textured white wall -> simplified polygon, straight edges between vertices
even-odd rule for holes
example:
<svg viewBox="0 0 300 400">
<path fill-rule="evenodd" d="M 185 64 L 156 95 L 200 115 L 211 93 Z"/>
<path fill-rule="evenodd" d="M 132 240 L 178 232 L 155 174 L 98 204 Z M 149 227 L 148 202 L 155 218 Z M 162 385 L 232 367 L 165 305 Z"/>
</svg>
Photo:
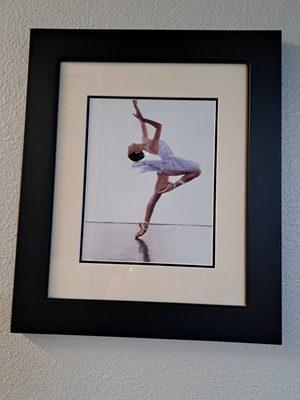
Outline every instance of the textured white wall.
<svg viewBox="0 0 300 400">
<path fill-rule="evenodd" d="M 146 399 L 267 400 L 300 399 L 299 371 L 300 367 L 300 274 L 299 270 L 300 258 L 299 244 L 300 238 L 300 137 L 299 133 L 300 119 L 299 105 L 300 99 L 300 0 L 279 1 L 239 0 L 169 0 L 103 1 L 99 0 L 73 1 L 33 0 L 27 1 L 1 0 L 0 5 L 0 85 L 1 89 L 0 108 L 0 172 L 1 176 L 0 205 L 0 244 L 1 248 L 0 303 L 0 397 L 5 400 L 18 399 L 69 400 L 98 399 L 112 400 L 120 399 L 141 400 Z M 23 135 L 29 27 L 92 28 L 236 29 L 283 29 L 283 302 L 284 346 L 273 346 L 199 342 L 150 340 L 117 338 L 97 338 L 64 336 L 20 335 L 9 333 L 13 279 Z"/>
</svg>

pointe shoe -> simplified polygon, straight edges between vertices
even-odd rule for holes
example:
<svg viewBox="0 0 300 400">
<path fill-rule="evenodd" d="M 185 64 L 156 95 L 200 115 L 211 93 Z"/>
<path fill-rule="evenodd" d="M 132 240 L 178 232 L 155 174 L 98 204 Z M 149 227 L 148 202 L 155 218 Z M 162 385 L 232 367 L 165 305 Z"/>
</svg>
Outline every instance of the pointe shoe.
<svg viewBox="0 0 300 400">
<path fill-rule="evenodd" d="M 150 224 L 146 221 L 142 221 L 144 222 L 139 223 L 139 227 L 140 227 L 139 231 L 136 233 L 135 238 L 137 238 L 144 235 L 148 229 L 149 225 Z"/>
<path fill-rule="evenodd" d="M 176 188 L 176 187 L 175 183 L 169 182 L 168 182 L 165 188 L 157 192 L 157 193 L 161 194 L 166 193 Z"/>
</svg>

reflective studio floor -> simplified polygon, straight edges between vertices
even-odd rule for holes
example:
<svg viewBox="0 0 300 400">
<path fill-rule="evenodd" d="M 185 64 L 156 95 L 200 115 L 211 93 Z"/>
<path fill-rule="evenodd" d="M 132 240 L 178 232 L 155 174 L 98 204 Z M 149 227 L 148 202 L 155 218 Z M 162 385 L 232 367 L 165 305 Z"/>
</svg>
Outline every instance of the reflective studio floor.
<svg viewBox="0 0 300 400">
<path fill-rule="evenodd" d="M 213 232 L 212 226 L 192 225 L 164 225 L 156 224 L 150 225 L 148 231 L 139 239 L 135 239 L 134 236 L 138 229 L 138 224 L 126 223 L 113 223 L 85 222 L 82 246 L 82 261 L 87 262 L 103 262 L 107 261 L 114 262 L 167 264 L 212 266 Z"/>
</svg>

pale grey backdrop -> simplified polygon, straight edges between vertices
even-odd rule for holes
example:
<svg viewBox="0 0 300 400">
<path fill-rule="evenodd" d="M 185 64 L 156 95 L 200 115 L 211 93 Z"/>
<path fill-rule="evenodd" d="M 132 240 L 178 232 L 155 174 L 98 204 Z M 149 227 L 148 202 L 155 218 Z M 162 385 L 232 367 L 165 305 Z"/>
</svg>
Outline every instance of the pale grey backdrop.
<svg viewBox="0 0 300 400">
<path fill-rule="evenodd" d="M 299 185 L 300 163 L 300 106 L 300 1 L 258 0 L 249 1 L 243 0 L 172 0 L 100 1 L 2 0 L 0 4 L 0 80 L 1 92 L 0 145 L 1 203 L 0 256 L 0 331 L 0 398 L 7 400 L 54 400 L 81 400 L 85 399 L 122 400 L 142 400 L 146 399 L 189 400 L 295 400 L 299 398 L 300 345 L 300 269 L 300 190 Z M 284 345 L 280 347 L 263 345 L 113 338 L 74 337 L 70 336 L 17 335 L 9 333 L 20 183 L 28 54 L 29 27 L 91 28 L 198 29 L 283 29 L 283 271 L 283 303 Z"/>
<path fill-rule="evenodd" d="M 85 215 L 85 221 L 102 222 L 125 222 L 136 223 L 144 218 L 146 205 L 154 191 L 154 187 L 157 177 L 155 172 L 142 173 L 131 167 L 132 163 L 127 156 L 127 148 L 132 142 L 141 143 L 141 130 L 140 123 L 132 114 L 134 108 L 130 99 L 111 99 L 91 98 L 89 112 L 88 150 L 86 182 Z M 201 164 L 202 174 L 199 178 L 179 189 L 163 196 L 156 206 L 152 219 L 152 223 L 176 224 L 213 225 L 214 156 L 216 102 L 211 100 L 152 100 L 140 99 L 138 103 L 144 116 L 162 123 L 161 139 L 167 142 L 176 156 L 195 161 Z M 155 129 L 147 124 L 149 138 L 153 137 Z M 145 152 L 145 159 L 159 158 Z M 171 182 L 180 177 L 170 177 Z"/>
</svg>

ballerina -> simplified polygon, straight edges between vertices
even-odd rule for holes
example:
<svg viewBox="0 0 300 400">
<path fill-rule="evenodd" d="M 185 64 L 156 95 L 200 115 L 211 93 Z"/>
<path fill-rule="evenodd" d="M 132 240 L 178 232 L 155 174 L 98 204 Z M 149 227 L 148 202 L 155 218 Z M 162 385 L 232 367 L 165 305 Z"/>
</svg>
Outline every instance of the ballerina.
<svg viewBox="0 0 300 400">
<path fill-rule="evenodd" d="M 136 112 L 132 114 L 141 122 L 142 138 L 142 143 L 132 143 L 128 148 L 128 156 L 133 162 L 132 168 L 138 168 L 142 172 L 152 171 L 157 173 L 157 180 L 155 185 L 154 192 L 147 205 L 144 221 L 139 223 L 139 230 L 134 237 L 137 238 L 145 234 L 148 229 L 151 217 L 157 202 L 162 195 L 198 177 L 201 173 L 200 166 L 198 163 L 175 156 L 169 145 L 164 141 L 160 139 L 162 128 L 162 124 L 156 121 L 144 118 L 137 104 L 137 100 L 133 100 L 133 104 Z M 142 160 L 145 156 L 144 151 L 159 156 L 159 159 L 153 160 Z M 146 124 L 153 126 L 156 130 L 152 139 L 149 139 Z M 174 182 L 169 181 L 169 176 L 182 176 L 182 177 Z"/>
</svg>

